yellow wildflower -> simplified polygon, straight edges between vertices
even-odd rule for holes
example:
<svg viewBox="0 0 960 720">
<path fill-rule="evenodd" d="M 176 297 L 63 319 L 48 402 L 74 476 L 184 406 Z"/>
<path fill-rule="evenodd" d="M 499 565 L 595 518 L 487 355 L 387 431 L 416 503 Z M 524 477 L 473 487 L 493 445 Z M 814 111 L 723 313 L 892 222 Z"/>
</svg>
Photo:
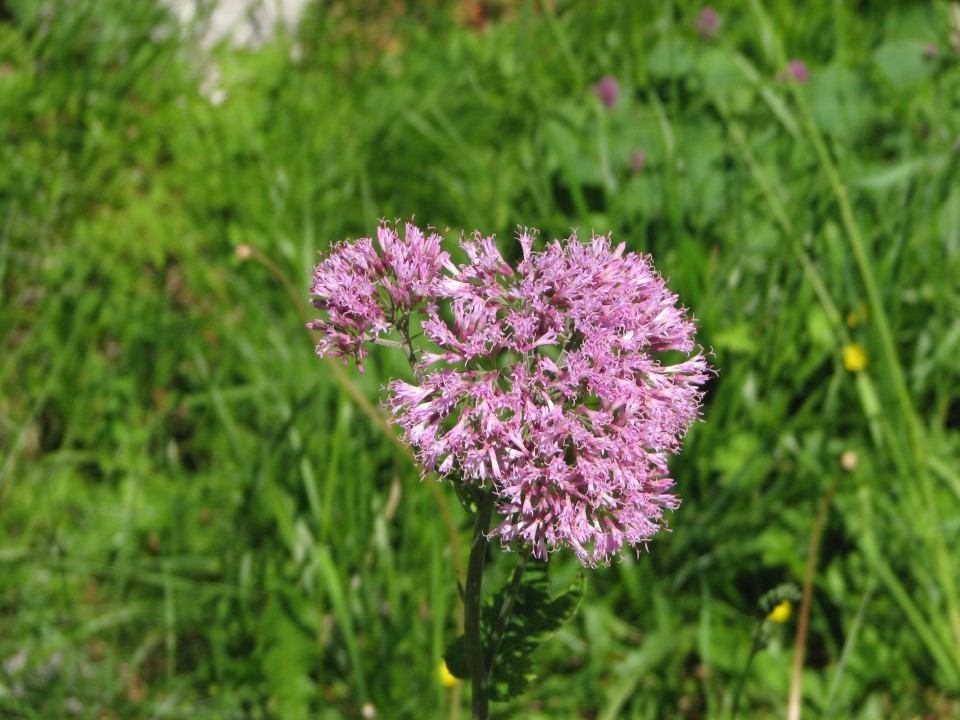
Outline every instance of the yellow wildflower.
<svg viewBox="0 0 960 720">
<path fill-rule="evenodd" d="M 846 346 L 843 351 L 843 363 L 845 368 L 851 372 L 858 372 L 864 370 L 869 362 L 865 351 L 860 344 L 855 342 Z"/>
<path fill-rule="evenodd" d="M 441 684 L 445 687 L 449 688 L 454 686 L 459 681 L 449 670 L 445 661 L 442 659 L 439 668 L 439 676 Z"/>
<path fill-rule="evenodd" d="M 869 308 L 866 303 L 860 302 L 855 310 L 851 310 L 847 313 L 846 318 L 847 325 L 852 328 L 854 328 L 868 320 L 869 316 Z"/>
<path fill-rule="evenodd" d="M 767 615 L 767 619 L 773 622 L 780 623 L 786 622 L 789 618 L 792 612 L 792 603 L 789 599 L 785 599 L 776 605 Z"/>
</svg>

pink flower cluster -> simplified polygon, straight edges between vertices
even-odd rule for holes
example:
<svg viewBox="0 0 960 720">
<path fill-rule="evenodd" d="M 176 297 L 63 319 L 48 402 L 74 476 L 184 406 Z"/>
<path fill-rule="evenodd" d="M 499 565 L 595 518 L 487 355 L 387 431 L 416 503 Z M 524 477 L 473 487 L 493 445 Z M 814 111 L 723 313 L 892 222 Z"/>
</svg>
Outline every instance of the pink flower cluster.
<svg viewBox="0 0 960 720">
<path fill-rule="evenodd" d="M 561 547 L 570 547 L 585 566 L 607 562 L 624 547 L 643 544 L 663 525 L 663 509 L 677 507 L 666 462 L 698 415 L 703 385 L 711 369 L 693 338 L 695 327 L 646 256 L 626 252 L 623 243 L 613 248 L 609 236 L 554 241 L 538 252 L 533 249 L 536 233 L 523 229 L 518 236 L 523 258 L 514 269 L 503 259 L 493 239 L 478 235 L 460 242 L 468 261 L 456 266 L 440 248 L 438 240 L 408 225 L 404 243 L 384 224 L 378 233 L 395 254 L 377 254 L 369 240 L 339 246 L 315 271 L 314 304 L 329 316 L 310 325 L 325 334 L 317 352 L 362 356 L 358 345 L 418 315 L 424 347 L 409 351 L 416 360 L 416 382 L 391 381 L 386 405 L 425 469 L 470 484 L 493 488 L 502 522 L 493 532 L 505 544 L 528 546 L 537 558 Z M 389 279 L 390 290 L 377 289 Z"/>
<path fill-rule="evenodd" d="M 693 21 L 693 27 L 704 39 L 711 40 L 715 38 L 720 28 L 721 22 L 721 18 L 714 8 L 710 6 L 706 6 Z"/>
<path fill-rule="evenodd" d="M 308 324 L 309 328 L 320 332 L 321 338 L 317 350 L 318 355 L 342 356 L 355 358 L 359 371 L 363 372 L 362 360 L 368 353 L 363 343 L 388 334 L 428 300 L 432 300 L 441 267 L 449 262 L 449 254 L 440 250 L 440 236 L 435 233 L 427 235 L 410 223 L 406 223 L 404 239 L 395 229 L 382 222 L 378 230 L 377 248 L 370 237 L 339 243 L 315 270 L 311 293 L 315 307 L 327 312 L 327 320 L 318 319 Z"/>
</svg>

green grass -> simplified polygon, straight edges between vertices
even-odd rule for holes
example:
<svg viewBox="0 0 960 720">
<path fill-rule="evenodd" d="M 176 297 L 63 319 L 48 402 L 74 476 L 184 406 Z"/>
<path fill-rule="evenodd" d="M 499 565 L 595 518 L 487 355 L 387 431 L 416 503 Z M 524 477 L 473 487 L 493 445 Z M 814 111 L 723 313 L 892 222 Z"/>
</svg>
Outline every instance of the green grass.
<svg viewBox="0 0 960 720">
<path fill-rule="evenodd" d="M 4 717 L 351 718 L 373 707 L 381 718 L 466 718 L 466 688 L 441 688 L 436 669 L 461 616 L 456 582 L 470 525 L 450 488 L 419 482 L 408 456 L 370 412 L 389 377 L 405 373 L 401 358 L 375 354 L 363 376 L 316 359 L 304 324 L 310 269 L 329 242 L 372 233 L 379 217 L 415 218 L 443 230 L 496 232 L 508 256 L 517 225 L 538 226 L 546 237 L 610 230 L 633 250 L 648 252 L 697 319 L 718 371 L 698 423 L 673 466 L 683 504 L 646 552 L 590 574 L 582 610 L 535 657 L 539 678 L 525 696 L 494 709 L 496 718 L 729 718 L 767 592 L 786 582 L 801 588 L 815 516 L 834 482 L 814 575 L 802 686 L 804 718 L 960 717 L 960 180 L 960 65 L 947 4 L 900 3 L 855 10 L 846 2 L 717 2 L 724 23 L 715 41 L 702 40 L 692 29 L 695 3 L 491 3 L 501 16 L 478 31 L 453 0 L 406 11 L 372 0 L 347 13 L 318 2 L 294 36 L 280 35 L 258 51 L 213 50 L 227 100 L 215 106 L 203 94 L 203 57 L 155 2 L 118 0 L 40 3 L 7 0 L 0 7 L 0 710 Z M 785 717 L 798 620 L 764 627 L 762 649 L 745 676 L 740 718 Z M 621 81 L 620 101 L 607 111 L 589 85 L 609 73 Z M 864 347 L 870 364 L 859 374 L 844 369 L 842 351 L 852 341 Z M 790 58 L 803 58 L 812 72 L 806 85 L 777 79 Z M 512 558 L 492 548 L 489 588 L 510 571 Z M 551 559 L 558 587 L 578 569 L 572 556 Z M 635 149 L 646 153 L 642 171 L 630 171 Z"/>
</svg>

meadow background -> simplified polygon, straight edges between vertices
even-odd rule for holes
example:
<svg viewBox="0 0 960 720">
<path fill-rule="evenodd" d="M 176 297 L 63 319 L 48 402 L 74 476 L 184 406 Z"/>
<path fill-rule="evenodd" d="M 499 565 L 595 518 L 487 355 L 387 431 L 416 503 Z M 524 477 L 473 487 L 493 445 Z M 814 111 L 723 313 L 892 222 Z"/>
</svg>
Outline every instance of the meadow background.
<svg viewBox="0 0 960 720">
<path fill-rule="evenodd" d="M 710 384 L 702 417 L 673 466 L 683 504 L 645 553 L 591 572 L 579 614 L 535 654 L 538 679 L 524 696 L 493 709 L 502 718 L 730 718 L 741 680 L 740 718 L 785 717 L 800 606 L 784 624 L 765 620 L 764 595 L 786 583 L 811 590 L 801 700 L 804 718 L 960 718 L 960 6 L 946 2 L 716 1 L 716 34 L 695 22 L 705 6 L 695 2 L 318 1 L 310 4 L 296 29 L 277 28 L 259 48 L 211 45 L 161 4 L 146 0 L 0 1 L 0 716 L 23 718 L 466 718 L 466 688 L 441 685 L 437 665 L 458 627 L 467 520 L 449 487 L 424 482 L 377 414 L 381 386 L 408 371 L 390 351 L 372 357 L 364 376 L 317 359 L 306 329 L 310 270 L 330 242 L 374 233 L 379 218 L 410 218 L 447 231 L 451 249 L 462 231 L 495 233 L 509 258 L 517 225 L 539 227 L 546 238 L 611 231 L 631 249 L 648 253 L 696 317 L 719 374 Z M 576 560 L 562 552 L 550 560 L 558 588 L 578 571 Z M 510 571 L 513 558 L 492 549 L 487 588 Z M 620 85 L 612 108 L 590 88 L 607 75 Z M 792 58 L 806 63 L 807 78 L 787 74 Z"/>
</svg>

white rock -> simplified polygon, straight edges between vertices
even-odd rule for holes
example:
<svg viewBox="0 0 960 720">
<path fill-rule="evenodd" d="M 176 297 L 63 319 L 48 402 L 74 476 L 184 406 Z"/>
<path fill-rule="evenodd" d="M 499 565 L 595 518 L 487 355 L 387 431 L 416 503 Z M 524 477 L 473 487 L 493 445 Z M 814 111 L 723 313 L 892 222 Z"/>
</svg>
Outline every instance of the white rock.
<svg viewBox="0 0 960 720">
<path fill-rule="evenodd" d="M 165 4 L 174 11 L 181 22 L 186 25 L 197 21 L 200 32 L 202 45 L 208 48 L 223 40 L 227 40 L 231 46 L 253 49 L 261 45 L 271 37 L 276 27 L 282 24 L 288 31 L 293 29 L 310 0 L 164 0 Z"/>
</svg>

